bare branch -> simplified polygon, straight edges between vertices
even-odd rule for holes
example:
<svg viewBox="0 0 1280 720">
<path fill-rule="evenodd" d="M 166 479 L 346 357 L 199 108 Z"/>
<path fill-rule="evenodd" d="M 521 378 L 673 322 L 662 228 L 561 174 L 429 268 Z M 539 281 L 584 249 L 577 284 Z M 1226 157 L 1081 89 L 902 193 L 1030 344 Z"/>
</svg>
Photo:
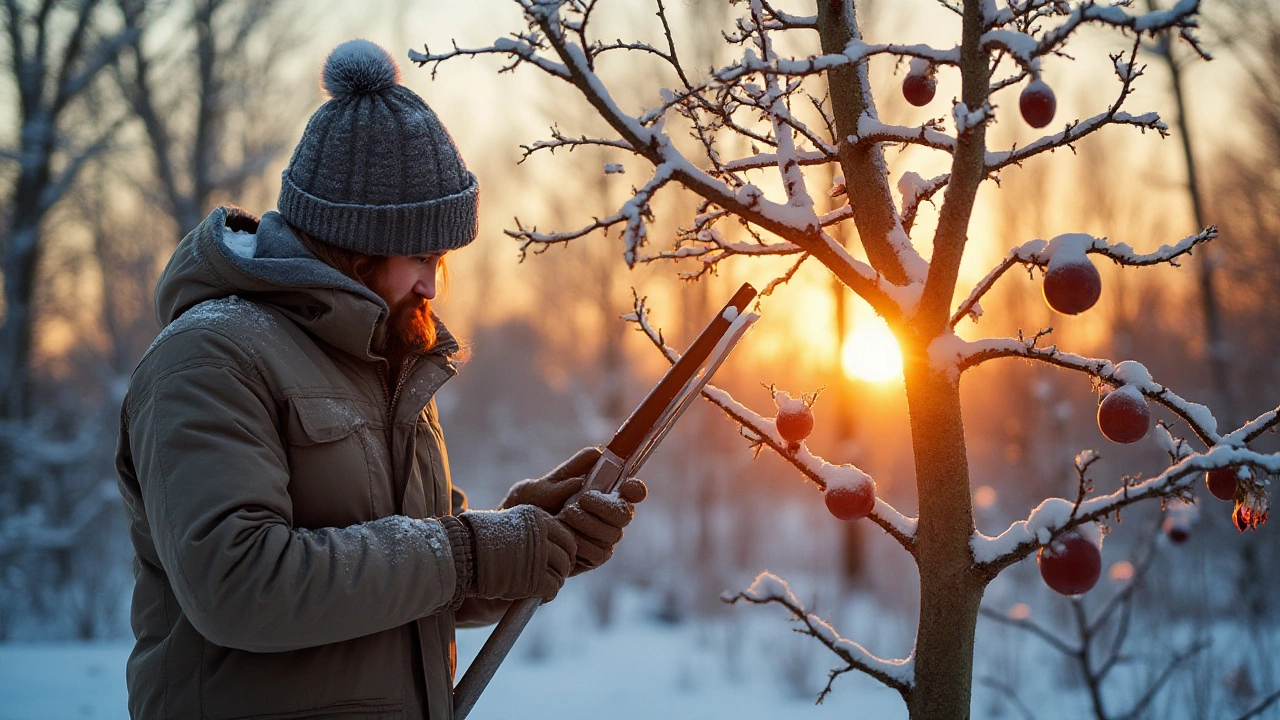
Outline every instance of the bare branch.
<svg viewBox="0 0 1280 720">
<path fill-rule="evenodd" d="M 912 656 L 901 660 L 888 660 L 877 657 L 858 644 L 840 636 L 830 625 L 804 608 L 784 581 L 771 573 L 760 573 L 748 590 L 722 596 L 723 601 L 732 604 L 740 600 L 753 604 L 776 603 L 788 609 L 792 615 L 803 627 L 799 632 L 815 638 L 835 654 L 846 664 L 846 668 L 833 670 L 826 688 L 818 696 L 817 702 L 821 703 L 831 688 L 831 680 L 849 670 L 857 670 L 872 677 L 896 691 L 908 702 L 914 687 L 914 664 Z"/>
</svg>

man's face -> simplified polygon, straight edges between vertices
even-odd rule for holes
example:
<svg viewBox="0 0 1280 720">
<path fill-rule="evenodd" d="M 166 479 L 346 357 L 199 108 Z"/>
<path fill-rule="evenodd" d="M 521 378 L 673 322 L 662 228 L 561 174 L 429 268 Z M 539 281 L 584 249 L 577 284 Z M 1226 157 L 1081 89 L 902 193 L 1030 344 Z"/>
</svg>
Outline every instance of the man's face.
<svg viewBox="0 0 1280 720">
<path fill-rule="evenodd" d="M 371 284 L 371 288 L 386 301 L 389 307 L 394 307 L 409 298 L 431 300 L 436 296 L 436 279 L 442 255 L 437 254 L 412 256 L 392 256 L 380 267 Z"/>
<path fill-rule="evenodd" d="M 441 262 L 441 254 L 418 256 L 394 256 L 387 259 L 373 276 L 370 287 L 386 301 L 390 309 L 387 334 L 383 351 L 385 356 L 394 362 L 408 355 L 428 352 L 436 341 L 436 329 L 429 302 L 436 296 L 436 278 Z"/>
</svg>

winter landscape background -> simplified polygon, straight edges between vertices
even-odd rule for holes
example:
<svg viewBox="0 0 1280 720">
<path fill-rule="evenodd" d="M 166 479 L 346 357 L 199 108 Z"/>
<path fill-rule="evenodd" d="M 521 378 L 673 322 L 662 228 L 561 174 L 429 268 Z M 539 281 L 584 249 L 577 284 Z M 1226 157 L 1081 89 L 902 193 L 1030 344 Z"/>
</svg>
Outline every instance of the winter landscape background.
<svg viewBox="0 0 1280 720">
<path fill-rule="evenodd" d="M 472 359 L 438 397 L 455 477 L 478 508 L 493 507 L 513 481 L 540 474 L 583 445 L 603 442 L 662 371 L 666 361 L 620 316 L 632 310 L 634 288 L 673 347 L 682 348 L 742 281 L 764 286 L 790 263 L 752 260 L 689 284 L 662 263 L 627 269 L 617 234 L 591 237 L 520 260 L 511 217 L 559 229 L 614 210 L 647 175 L 600 172 L 617 159 L 595 148 L 521 160 L 521 146 L 546 137 L 551 124 L 572 135 L 601 130 L 589 106 L 531 72 L 501 73 L 496 58 L 454 61 L 433 72 L 406 62 L 408 48 L 484 45 L 522 26 L 517 5 L 506 1 L 365 4 L 228 0 L 13 2 L 1 13 L 7 32 L 0 35 L 0 245 L 5 251 L 3 316 L 14 317 L 13 288 L 23 287 L 34 329 L 21 401 L 8 385 L 0 431 L 0 718 L 124 718 L 131 557 L 114 482 L 113 456 L 119 403 L 133 365 L 156 333 L 150 291 L 175 242 L 215 205 L 233 202 L 259 215 L 274 206 L 279 174 L 310 113 L 324 100 L 315 78 L 327 50 L 354 35 L 377 41 L 401 60 L 402 79 L 438 112 L 482 184 L 481 239 L 451 259 L 449 293 L 438 313 L 472 347 Z M 913 647 L 920 584 L 907 553 L 871 524 L 835 521 L 812 486 L 770 451 L 756 457 L 725 415 L 704 404 L 693 409 L 642 472 L 651 490 L 616 557 L 607 567 L 576 579 L 537 618 L 476 709 L 481 717 L 907 717 L 898 695 L 856 672 L 841 676 L 821 706 L 812 704 L 836 659 L 822 645 L 793 632 L 782 608 L 722 603 L 766 569 L 784 578 L 808 608 L 880 657 L 902 657 Z M 1160 506 L 1128 509 L 1103 546 L 1103 581 L 1077 602 L 1046 589 L 1031 558 L 1005 571 L 986 591 L 975 662 L 973 718 L 1280 718 L 1280 609 L 1280 536 L 1273 525 L 1242 535 L 1200 483 L 1189 541 L 1175 545 L 1161 530 Z M 1275 407 L 1280 396 L 1275 300 L 1280 288 L 1280 3 L 1259 0 L 1204 2 L 1201 38 L 1216 57 L 1207 63 L 1178 58 L 1202 216 L 1221 236 L 1171 271 L 1100 267 L 1105 288 L 1097 309 L 1065 320 L 1044 306 L 1038 279 L 1012 272 L 984 302 L 983 330 L 1054 329 L 1053 341 L 1088 356 L 1138 360 L 1184 396 L 1213 407 L 1225 428 Z M 876 478 L 878 494 L 906 514 L 916 509 L 902 377 L 854 356 L 878 321 L 812 263 L 768 298 L 759 321 L 715 381 L 762 413 L 770 407 L 768 383 L 798 394 L 822 389 L 809 446 L 832 462 L 853 462 Z M 971 286 L 1016 244 L 1069 231 L 1090 232 L 1146 251 L 1198 231 L 1181 136 L 1106 131 L 1002 174 L 980 190 L 961 280 Z M 978 529 L 994 536 L 1050 496 L 1075 497 L 1077 452 L 1098 449 L 1100 475 L 1160 472 L 1167 458 L 1155 442 L 1110 445 L 1093 422 L 1097 398 L 1086 378 L 1020 362 L 975 369 L 962 387 Z M 1105 54 L 1124 50 L 1113 36 L 1084 33 L 1069 47 L 1077 61 L 1045 62 L 1063 118 L 1085 115 L 1113 76 Z M 960 21 L 937 2 L 859 2 L 869 41 L 955 43 Z M 877 57 L 870 70 L 882 119 L 907 125 L 949 110 L 911 108 L 898 91 L 908 67 Z M 1079 611 L 1090 617 L 1111 610 L 1089 641 L 1122 650 L 1111 676 L 1093 682 L 1055 641 L 1077 645 Z M 1176 112 L 1168 66 L 1152 45 L 1132 102 L 1173 122 Z M 1212 269 L 1228 385 L 1214 384 L 1197 267 Z M 669 9 L 687 27 L 729 28 L 741 8 L 710 0 L 683 0 Z M 24 118 L 34 76 L 51 88 L 68 56 L 67 75 L 86 78 L 73 95 Z M 656 24 L 651 3 L 603 3 L 601 23 L 622 33 Z M 651 238 L 671 237 L 696 209 L 693 200 L 672 195 L 648 230 Z M 912 146 L 887 152 L 891 176 L 939 173 L 937 159 Z M 725 61 L 716 33 L 681 50 L 704 66 Z M 652 102 L 640 89 L 663 84 L 644 67 L 618 66 L 613 77 L 635 74 L 633 106 Z M 1027 127 L 1004 121 L 988 132 L 1006 144 L 1035 137 Z M 28 177 L 44 156 L 53 179 L 34 197 Z M 463 631 L 459 639 L 463 664 L 482 644 L 485 631 Z M 67 43 L 79 15 L 87 27 L 78 57 Z M 47 67 L 16 61 L 34 53 L 47 36 Z M 959 94 L 954 77 L 940 77 L 939 99 Z"/>
</svg>

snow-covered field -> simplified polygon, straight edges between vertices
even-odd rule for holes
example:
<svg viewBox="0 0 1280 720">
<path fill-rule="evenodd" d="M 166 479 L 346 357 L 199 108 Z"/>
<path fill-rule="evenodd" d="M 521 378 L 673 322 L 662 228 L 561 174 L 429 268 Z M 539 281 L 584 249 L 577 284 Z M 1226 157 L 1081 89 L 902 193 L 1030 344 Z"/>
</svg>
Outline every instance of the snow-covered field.
<svg viewBox="0 0 1280 720">
<path fill-rule="evenodd" d="M 617 589 L 610 625 L 598 627 L 599 586 L 572 582 L 555 602 L 541 609 L 473 712 L 475 720 L 609 718 L 620 720 L 663 718 L 726 718 L 902 720 L 908 716 L 898 695 L 857 672 L 841 675 L 823 706 L 813 703 L 835 658 L 813 639 L 795 634 L 780 607 L 733 606 L 706 617 L 673 622 L 658 619 L 661 598 L 653 591 Z M 127 719 L 124 673 L 129 641 L 83 643 L 0 643 L 0 720 Z M 1078 679 L 1060 656 L 1026 634 L 985 624 L 980 627 L 973 709 L 975 719 L 1079 720 L 1093 716 Z M 1240 694 L 1238 670 L 1233 673 L 1235 650 L 1249 644 L 1245 630 L 1218 622 L 1207 633 L 1213 644 L 1200 658 L 1200 670 L 1178 675 L 1151 709 L 1151 716 L 1171 720 L 1237 717 L 1249 703 Z M 903 624 L 870 602 L 855 598 L 833 618 L 837 628 L 876 651 L 905 643 Z M 1159 667 L 1184 636 L 1157 640 L 1143 635 L 1138 656 L 1154 656 L 1108 682 L 1109 705 L 1122 708 L 1150 679 L 1150 667 Z M 459 659 L 463 668 L 475 656 L 489 631 L 468 629 L 459 635 Z M 1253 666 L 1252 693 L 1264 693 L 1280 685 L 1272 662 Z M 1014 703 L 990 687 L 991 679 L 1015 687 L 1020 699 Z M 1280 705 L 1271 705 L 1257 720 L 1280 720 Z"/>
<path fill-rule="evenodd" d="M 597 629 L 588 607 L 588 593 L 569 586 L 557 601 L 541 609 L 473 712 L 473 718 L 520 718 L 524 720 L 609 717 L 617 719 L 742 717 L 893 720 L 907 716 L 898 695 L 861 676 L 846 675 L 837 681 L 837 692 L 822 706 L 814 706 L 812 694 L 801 696 L 785 681 L 786 663 L 794 663 L 813 692 L 821 688 L 829 662 L 814 641 L 791 633 L 779 608 L 734 608 L 720 618 L 666 624 L 652 617 L 653 599 L 647 592 L 619 592 L 613 625 Z M 129 641 L 94 643 L 0 643 L 0 720 L 127 719 L 124 673 Z M 489 631 L 471 630 L 459 633 L 459 659 L 463 668 L 477 653 Z"/>
</svg>

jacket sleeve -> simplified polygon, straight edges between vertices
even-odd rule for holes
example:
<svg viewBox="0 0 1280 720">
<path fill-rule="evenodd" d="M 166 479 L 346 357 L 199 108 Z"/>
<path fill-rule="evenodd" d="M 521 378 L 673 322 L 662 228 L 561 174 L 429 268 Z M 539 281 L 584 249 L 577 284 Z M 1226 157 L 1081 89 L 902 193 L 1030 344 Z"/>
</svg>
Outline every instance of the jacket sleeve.
<svg viewBox="0 0 1280 720">
<path fill-rule="evenodd" d="M 399 626 L 444 608 L 454 596 L 456 572 L 447 535 L 439 521 L 393 516 L 349 527 L 312 530 L 293 528 L 287 462 L 274 420 L 274 403 L 243 361 L 212 359 L 190 363 L 147 384 L 128 415 L 131 449 L 142 492 L 148 523 L 162 564 L 179 603 L 198 632 L 217 645 L 259 652 L 285 651 L 342 641 Z"/>
</svg>

